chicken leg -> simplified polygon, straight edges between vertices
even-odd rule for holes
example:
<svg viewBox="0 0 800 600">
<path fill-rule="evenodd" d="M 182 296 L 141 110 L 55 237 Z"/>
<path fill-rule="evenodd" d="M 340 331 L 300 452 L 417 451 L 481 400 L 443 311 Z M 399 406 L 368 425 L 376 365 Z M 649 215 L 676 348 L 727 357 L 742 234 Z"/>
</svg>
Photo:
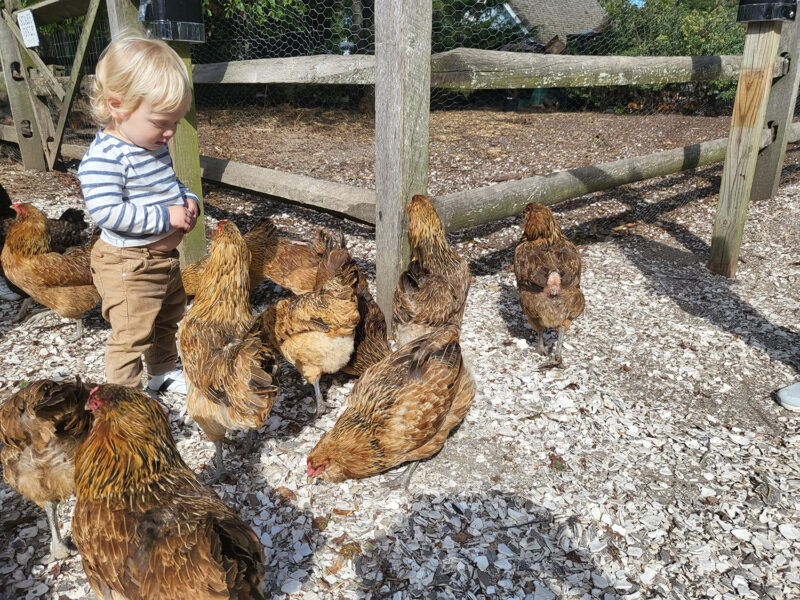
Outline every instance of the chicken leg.
<svg viewBox="0 0 800 600">
<path fill-rule="evenodd" d="M 401 489 L 408 490 L 411 478 L 413 474 L 420 464 L 419 461 L 415 461 L 407 467 L 400 475 L 390 480 L 387 484 L 387 488 L 394 490 Z"/>
<path fill-rule="evenodd" d="M 74 553 L 67 543 L 65 543 L 60 533 L 57 518 L 57 509 L 58 503 L 53 501 L 48 501 L 43 504 L 51 534 L 50 551 L 52 558 L 59 560 L 67 558 Z"/>
<path fill-rule="evenodd" d="M 316 412 L 317 416 L 321 415 L 324 408 L 324 404 L 319 384 L 319 377 L 317 377 L 313 383 L 316 399 Z"/>
<path fill-rule="evenodd" d="M 562 325 L 557 328 L 557 340 L 554 347 L 552 359 L 540 365 L 539 370 L 542 371 L 557 367 L 563 366 L 562 354 L 561 353 L 566 328 Z"/>
<path fill-rule="evenodd" d="M 214 442 L 215 446 L 215 465 L 216 467 L 214 473 L 211 477 L 210 483 L 215 483 L 219 481 L 222 476 L 223 472 L 223 439 L 219 439 Z"/>
</svg>

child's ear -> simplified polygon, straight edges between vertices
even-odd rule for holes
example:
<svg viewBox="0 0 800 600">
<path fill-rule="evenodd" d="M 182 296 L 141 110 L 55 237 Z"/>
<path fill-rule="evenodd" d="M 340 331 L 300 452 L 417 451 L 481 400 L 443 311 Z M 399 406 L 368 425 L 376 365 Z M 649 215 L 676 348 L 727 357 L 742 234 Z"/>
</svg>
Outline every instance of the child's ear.
<svg viewBox="0 0 800 600">
<path fill-rule="evenodd" d="M 108 110 L 113 120 L 117 120 L 122 119 L 124 115 L 120 111 L 123 102 L 119 99 L 114 97 L 109 97 L 106 101 Z"/>
</svg>

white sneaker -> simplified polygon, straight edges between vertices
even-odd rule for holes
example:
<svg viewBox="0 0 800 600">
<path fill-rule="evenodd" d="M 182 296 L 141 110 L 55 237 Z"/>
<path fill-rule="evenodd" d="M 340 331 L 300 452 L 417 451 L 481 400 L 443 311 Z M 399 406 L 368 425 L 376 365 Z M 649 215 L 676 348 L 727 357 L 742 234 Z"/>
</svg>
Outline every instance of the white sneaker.
<svg viewBox="0 0 800 600">
<path fill-rule="evenodd" d="M 153 375 L 150 379 L 147 384 L 148 389 L 163 392 L 170 392 L 186 396 L 187 390 L 184 374 L 181 368 L 177 367 L 167 372 L 159 375 Z"/>
<path fill-rule="evenodd" d="M 5 278 L 0 277 L 0 298 L 10 301 L 14 301 L 21 300 L 23 297 L 10 289 Z"/>
</svg>

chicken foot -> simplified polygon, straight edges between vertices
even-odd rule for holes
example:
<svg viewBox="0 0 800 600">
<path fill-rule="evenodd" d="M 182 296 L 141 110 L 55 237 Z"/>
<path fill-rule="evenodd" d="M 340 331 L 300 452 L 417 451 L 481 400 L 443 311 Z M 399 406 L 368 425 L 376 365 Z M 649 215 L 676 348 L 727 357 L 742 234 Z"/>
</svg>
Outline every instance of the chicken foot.
<svg viewBox="0 0 800 600">
<path fill-rule="evenodd" d="M 324 404 L 319 384 L 319 377 L 317 377 L 313 383 L 316 399 L 316 412 L 317 416 L 323 415 Z"/>
<path fill-rule="evenodd" d="M 57 519 L 57 509 L 58 503 L 53 501 L 45 501 L 44 508 L 51 533 L 50 553 L 53 559 L 61 560 L 67 558 L 77 550 L 71 547 L 61 536 Z"/>
<path fill-rule="evenodd" d="M 28 325 L 38 325 L 46 318 L 57 313 L 51 309 L 44 307 L 31 311 L 30 306 L 34 301 L 29 297 L 24 300 L 16 318 L 15 322 L 23 321 Z M 65 338 L 68 342 L 75 342 L 83 337 L 84 330 L 82 317 L 75 319 L 77 327 L 76 334 Z"/>
<path fill-rule="evenodd" d="M 420 462 L 415 461 L 406 468 L 401 474 L 394 478 L 389 480 L 386 485 L 389 489 L 394 490 L 401 489 L 408 490 L 411 478 L 416 469 L 419 467 Z"/>
<path fill-rule="evenodd" d="M 542 371 L 552 368 L 563 366 L 562 351 L 563 340 L 566 332 L 566 328 L 563 325 L 557 328 L 557 339 L 553 353 L 553 358 L 549 361 L 539 366 L 539 370 Z"/>
<path fill-rule="evenodd" d="M 214 442 L 215 446 L 215 464 L 216 468 L 210 479 L 210 483 L 214 483 L 218 482 L 221 478 L 223 474 L 223 439 L 219 439 Z"/>
</svg>

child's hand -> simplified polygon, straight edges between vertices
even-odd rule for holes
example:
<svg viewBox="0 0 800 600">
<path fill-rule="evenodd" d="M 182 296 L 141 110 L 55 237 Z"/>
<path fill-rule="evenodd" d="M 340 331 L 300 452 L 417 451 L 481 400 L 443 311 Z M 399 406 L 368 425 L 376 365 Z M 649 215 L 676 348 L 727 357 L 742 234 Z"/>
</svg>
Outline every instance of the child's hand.
<svg viewBox="0 0 800 600">
<path fill-rule="evenodd" d="M 196 223 L 199 216 L 199 209 L 197 201 L 192 198 L 184 198 L 184 204 L 191 219 L 192 224 L 190 230 L 193 229 Z"/>
<path fill-rule="evenodd" d="M 196 217 L 192 218 L 188 209 L 184 206 L 169 206 L 168 209 L 170 226 L 174 228 L 179 229 L 187 233 L 192 230 L 196 221 Z"/>
</svg>

